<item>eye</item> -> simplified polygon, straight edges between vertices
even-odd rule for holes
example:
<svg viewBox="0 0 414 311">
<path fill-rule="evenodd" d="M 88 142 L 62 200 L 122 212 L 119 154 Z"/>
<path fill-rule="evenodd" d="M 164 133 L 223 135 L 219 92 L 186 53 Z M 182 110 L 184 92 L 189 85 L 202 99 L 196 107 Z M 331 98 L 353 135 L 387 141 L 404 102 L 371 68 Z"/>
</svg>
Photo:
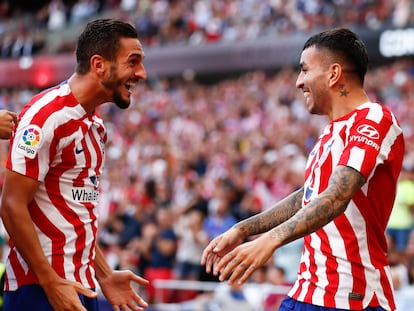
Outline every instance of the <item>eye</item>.
<svg viewBox="0 0 414 311">
<path fill-rule="evenodd" d="M 134 59 L 130 59 L 128 63 L 129 63 L 130 67 L 131 65 L 132 67 L 137 65 L 138 64 L 138 60 Z"/>
</svg>

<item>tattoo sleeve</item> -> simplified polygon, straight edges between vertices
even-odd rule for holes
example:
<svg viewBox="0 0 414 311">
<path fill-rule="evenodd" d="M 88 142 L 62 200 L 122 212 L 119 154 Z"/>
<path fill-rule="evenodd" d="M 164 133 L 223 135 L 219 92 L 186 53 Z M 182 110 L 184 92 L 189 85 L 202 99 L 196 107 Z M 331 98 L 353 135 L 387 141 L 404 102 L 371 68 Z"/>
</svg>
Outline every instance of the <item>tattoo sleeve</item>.
<svg viewBox="0 0 414 311">
<path fill-rule="evenodd" d="M 365 182 L 364 177 L 357 171 L 351 167 L 343 166 L 337 166 L 330 179 L 327 189 L 305 207 L 301 209 L 295 215 L 285 222 L 271 231 L 271 239 L 276 241 L 276 247 L 280 246 L 309 234 L 319 229 L 344 212 L 353 196 L 362 186 Z"/>
<path fill-rule="evenodd" d="M 303 188 L 301 188 L 294 192 L 284 199 L 265 211 L 260 213 L 245 220 L 237 224 L 236 227 L 240 229 L 245 237 L 249 236 L 263 233 L 268 231 L 289 219 L 294 215 L 300 210 L 303 194 Z"/>
</svg>

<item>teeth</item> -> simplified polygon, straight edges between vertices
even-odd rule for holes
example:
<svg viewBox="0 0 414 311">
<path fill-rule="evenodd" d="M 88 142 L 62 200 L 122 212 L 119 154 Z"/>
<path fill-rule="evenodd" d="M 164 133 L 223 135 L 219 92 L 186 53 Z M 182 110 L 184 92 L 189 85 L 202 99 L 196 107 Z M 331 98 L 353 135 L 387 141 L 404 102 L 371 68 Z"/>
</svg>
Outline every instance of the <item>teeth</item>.
<svg viewBox="0 0 414 311">
<path fill-rule="evenodd" d="M 135 84 L 133 83 L 128 83 L 126 84 L 125 85 L 128 90 L 129 90 L 134 87 Z"/>
</svg>

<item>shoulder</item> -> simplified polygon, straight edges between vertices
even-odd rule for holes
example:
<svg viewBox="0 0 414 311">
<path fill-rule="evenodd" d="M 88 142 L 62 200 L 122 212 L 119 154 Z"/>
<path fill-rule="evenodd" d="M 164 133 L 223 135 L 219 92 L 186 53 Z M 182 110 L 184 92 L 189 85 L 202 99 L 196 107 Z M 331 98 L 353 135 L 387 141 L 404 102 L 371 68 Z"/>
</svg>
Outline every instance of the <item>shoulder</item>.
<svg viewBox="0 0 414 311">
<path fill-rule="evenodd" d="M 356 119 L 362 119 L 371 121 L 379 124 L 384 122 L 393 123 L 397 122 L 395 117 L 391 111 L 387 106 L 378 103 L 372 102 L 367 102 L 356 109 Z"/>
</svg>

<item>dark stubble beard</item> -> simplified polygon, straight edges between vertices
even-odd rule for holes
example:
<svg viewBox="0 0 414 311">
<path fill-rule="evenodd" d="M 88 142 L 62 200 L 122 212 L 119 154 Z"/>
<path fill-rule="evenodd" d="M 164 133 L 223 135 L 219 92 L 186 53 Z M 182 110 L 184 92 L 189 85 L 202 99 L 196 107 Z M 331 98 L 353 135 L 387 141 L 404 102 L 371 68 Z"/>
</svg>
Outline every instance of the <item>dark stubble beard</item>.
<svg viewBox="0 0 414 311">
<path fill-rule="evenodd" d="M 112 101 L 115 105 L 121 109 L 127 109 L 130 105 L 130 99 L 126 100 L 124 99 L 119 91 L 119 87 L 124 87 L 123 82 L 118 79 L 117 78 L 116 72 L 112 67 L 110 73 L 110 74 L 108 78 L 107 78 L 102 81 L 102 85 L 107 89 L 113 92 L 113 96 Z"/>
</svg>

